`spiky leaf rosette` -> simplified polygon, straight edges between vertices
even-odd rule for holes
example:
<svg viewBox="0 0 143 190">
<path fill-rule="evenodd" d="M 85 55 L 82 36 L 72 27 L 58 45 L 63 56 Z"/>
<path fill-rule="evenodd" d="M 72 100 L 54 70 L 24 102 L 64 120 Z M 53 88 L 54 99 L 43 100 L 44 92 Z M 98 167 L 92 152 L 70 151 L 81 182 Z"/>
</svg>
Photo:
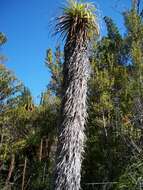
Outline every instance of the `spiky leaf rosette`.
<svg viewBox="0 0 143 190">
<path fill-rule="evenodd" d="M 63 16 L 58 17 L 57 20 L 58 22 L 56 26 L 56 30 L 57 34 L 59 32 L 65 37 L 63 38 L 67 37 L 68 40 L 80 40 L 84 41 L 89 40 L 95 35 L 95 36 L 99 35 L 99 27 L 97 23 L 97 18 L 95 13 L 96 11 L 96 7 L 91 3 L 87 3 L 79 2 L 75 0 L 70 0 L 68 1 L 68 5 L 65 9 L 64 7 L 64 12 Z"/>
</svg>

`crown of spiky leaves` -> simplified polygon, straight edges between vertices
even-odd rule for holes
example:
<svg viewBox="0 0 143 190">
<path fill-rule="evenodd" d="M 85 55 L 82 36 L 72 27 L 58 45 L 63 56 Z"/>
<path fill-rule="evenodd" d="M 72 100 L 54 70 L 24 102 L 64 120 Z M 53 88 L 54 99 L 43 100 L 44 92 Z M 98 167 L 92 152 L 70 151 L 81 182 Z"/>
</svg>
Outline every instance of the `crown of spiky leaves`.
<svg viewBox="0 0 143 190">
<path fill-rule="evenodd" d="M 94 5 L 91 3 L 83 3 L 82 1 L 78 2 L 77 0 L 69 0 L 68 3 L 68 5 L 63 9 L 64 11 L 63 15 L 57 18 L 58 24 L 57 22 L 56 28 L 56 32 L 59 33 L 59 32 L 65 37 L 63 38 L 67 37 L 71 39 L 76 38 L 84 40 L 89 40 L 95 35 L 99 35 L 99 28 L 96 15 L 95 13 L 96 9 Z"/>
</svg>

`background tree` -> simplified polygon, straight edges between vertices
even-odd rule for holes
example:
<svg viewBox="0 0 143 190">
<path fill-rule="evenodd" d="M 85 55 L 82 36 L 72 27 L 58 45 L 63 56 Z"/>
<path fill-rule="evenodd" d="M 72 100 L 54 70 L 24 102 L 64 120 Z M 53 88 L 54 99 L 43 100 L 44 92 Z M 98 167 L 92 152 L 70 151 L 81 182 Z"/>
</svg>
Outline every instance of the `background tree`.
<svg viewBox="0 0 143 190">
<path fill-rule="evenodd" d="M 0 33 L 0 45 L 4 44 L 7 40 L 6 36 L 1 32 Z"/>
<path fill-rule="evenodd" d="M 46 53 L 46 64 L 51 74 L 51 80 L 49 84 L 48 83 L 48 88 L 58 99 L 58 97 L 61 98 L 62 94 L 62 89 L 63 73 L 63 58 L 64 60 L 63 54 L 60 49 L 60 48 L 59 44 L 56 48 L 55 54 L 54 52 L 53 54 L 52 49 L 48 49 Z"/>
<path fill-rule="evenodd" d="M 7 39 L 7 38 L 1 31 L 0 34 L 0 49 L 2 45 L 6 43 Z M 6 57 L 0 54 L 0 64 L 4 62 L 6 58 L 4 58 Z"/>
</svg>

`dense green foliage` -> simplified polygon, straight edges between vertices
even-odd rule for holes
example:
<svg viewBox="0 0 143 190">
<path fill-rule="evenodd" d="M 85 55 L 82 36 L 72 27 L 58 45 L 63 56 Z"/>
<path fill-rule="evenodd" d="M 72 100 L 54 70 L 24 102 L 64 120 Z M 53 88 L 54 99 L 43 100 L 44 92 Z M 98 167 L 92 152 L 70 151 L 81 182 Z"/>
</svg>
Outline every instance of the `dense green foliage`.
<svg viewBox="0 0 143 190">
<path fill-rule="evenodd" d="M 141 190 L 141 183 L 143 179 L 143 83 L 143 20 L 141 12 L 139 12 L 135 6 L 131 10 L 123 13 L 125 28 L 125 36 L 121 35 L 118 28 L 111 18 L 105 16 L 104 20 L 107 28 L 107 35 L 98 40 L 97 42 L 93 41 L 91 58 L 91 77 L 89 81 L 88 96 L 88 118 L 86 127 L 87 141 L 85 147 L 85 152 L 82 173 L 82 185 L 85 190 L 91 189 L 122 190 Z M 62 92 L 62 69 L 64 56 L 58 45 L 54 54 L 51 49 L 47 49 L 46 60 L 46 64 L 51 74 L 51 80 L 45 92 L 41 93 L 41 100 L 39 105 L 34 104 L 30 91 L 2 64 L 0 64 L 0 189 L 5 190 L 49 190 L 52 179 L 57 138 L 57 129 L 59 118 L 58 118 Z M 0 45 L 6 42 L 6 38 L 4 34 L 0 33 Z M 106 183 L 104 182 L 116 182 L 114 183 Z"/>
</svg>

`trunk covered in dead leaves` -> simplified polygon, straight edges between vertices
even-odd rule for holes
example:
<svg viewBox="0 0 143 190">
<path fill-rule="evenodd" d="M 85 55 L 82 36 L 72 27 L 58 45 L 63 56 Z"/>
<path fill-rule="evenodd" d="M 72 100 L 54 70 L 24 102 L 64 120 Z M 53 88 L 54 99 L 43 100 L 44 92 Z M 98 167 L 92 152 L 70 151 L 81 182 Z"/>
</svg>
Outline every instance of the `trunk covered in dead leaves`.
<svg viewBox="0 0 143 190">
<path fill-rule="evenodd" d="M 61 124 L 59 130 L 59 138 L 57 152 L 57 160 L 55 178 L 55 190 L 80 190 L 81 169 L 82 157 L 84 149 L 84 144 L 85 138 L 84 129 L 87 112 L 86 114 L 86 102 L 87 86 L 87 82 L 89 74 L 89 61 L 87 53 L 87 49 L 85 45 L 82 41 L 78 42 L 74 41 L 74 42 L 65 44 L 65 51 L 64 74 L 64 81 L 63 88 L 64 90 L 62 104 L 62 119 Z"/>
</svg>

